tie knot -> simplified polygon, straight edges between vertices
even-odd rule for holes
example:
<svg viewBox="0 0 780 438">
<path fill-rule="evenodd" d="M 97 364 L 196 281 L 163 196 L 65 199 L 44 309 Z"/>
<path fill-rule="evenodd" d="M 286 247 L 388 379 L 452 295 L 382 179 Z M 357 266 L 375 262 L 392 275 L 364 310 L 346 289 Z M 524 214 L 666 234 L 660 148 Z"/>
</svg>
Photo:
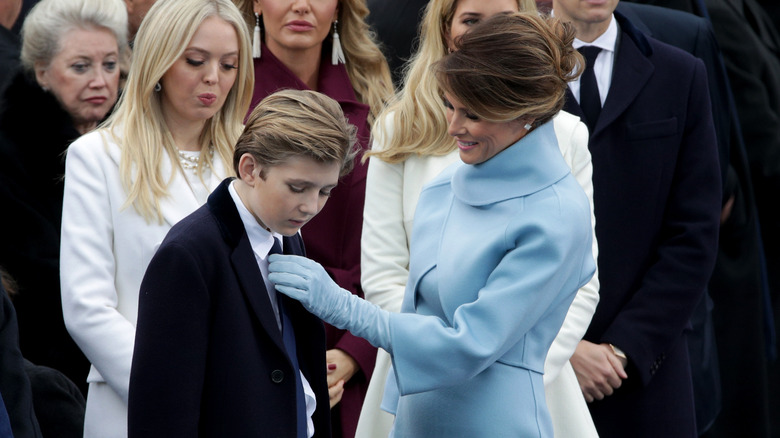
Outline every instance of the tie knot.
<svg viewBox="0 0 780 438">
<path fill-rule="evenodd" d="M 274 237 L 274 242 L 268 254 L 270 255 L 273 254 L 282 254 L 282 249 L 281 244 L 278 238 Z"/>
<path fill-rule="evenodd" d="M 577 49 L 581 54 L 582 54 L 586 61 L 586 68 L 593 66 L 598 55 L 602 49 L 596 46 L 583 46 Z"/>
</svg>

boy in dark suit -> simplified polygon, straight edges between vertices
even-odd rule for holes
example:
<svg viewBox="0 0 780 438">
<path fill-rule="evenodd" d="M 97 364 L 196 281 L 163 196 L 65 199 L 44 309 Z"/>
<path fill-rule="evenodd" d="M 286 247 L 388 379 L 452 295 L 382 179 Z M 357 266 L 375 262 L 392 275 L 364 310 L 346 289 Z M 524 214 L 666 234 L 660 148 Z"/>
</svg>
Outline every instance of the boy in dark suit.
<svg viewBox="0 0 780 438">
<path fill-rule="evenodd" d="M 277 293 L 267 279 L 267 256 L 276 252 L 305 255 L 299 229 L 321 210 L 341 176 L 350 169 L 354 155 L 355 134 L 335 101 L 315 92 L 286 90 L 267 97 L 254 109 L 238 142 L 233 165 L 239 178 L 226 180 L 210 195 L 207 204 L 174 226 L 152 260 L 142 283 L 130 388 L 128 421 L 129 437 L 206 437 L 245 436 L 292 437 L 330 436 L 324 329 L 319 319 L 305 311 L 300 304 Z"/>
</svg>

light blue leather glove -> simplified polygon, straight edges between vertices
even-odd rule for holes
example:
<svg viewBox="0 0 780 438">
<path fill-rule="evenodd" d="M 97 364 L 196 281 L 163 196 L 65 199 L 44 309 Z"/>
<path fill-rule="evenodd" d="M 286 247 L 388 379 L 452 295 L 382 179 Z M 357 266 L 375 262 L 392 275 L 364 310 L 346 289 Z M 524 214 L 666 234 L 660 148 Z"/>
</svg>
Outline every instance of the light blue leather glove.
<svg viewBox="0 0 780 438">
<path fill-rule="evenodd" d="M 278 291 L 300 302 L 307 310 L 335 327 L 348 330 L 354 335 L 364 338 L 373 345 L 391 352 L 389 329 L 390 314 L 377 306 L 341 288 L 334 282 L 321 265 L 304 257 L 292 255 L 272 254 L 269 258 L 269 279 Z"/>
</svg>

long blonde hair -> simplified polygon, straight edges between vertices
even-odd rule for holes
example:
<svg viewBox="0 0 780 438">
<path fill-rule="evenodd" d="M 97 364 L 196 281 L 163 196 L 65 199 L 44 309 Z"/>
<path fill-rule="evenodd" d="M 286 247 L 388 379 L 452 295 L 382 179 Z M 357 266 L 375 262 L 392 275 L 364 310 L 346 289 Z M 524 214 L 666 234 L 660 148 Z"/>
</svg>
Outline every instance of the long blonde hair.
<svg viewBox="0 0 780 438">
<path fill-rule="evenodd" d="M 445 113 L 435 75 L 431 69 L 432 65 L 448 54 L 447 38 L 457 5 L 457 0 L 431 0 L 427 5 L 421 25 L 419 48 L 404 68 L 404 84 L 398 94 L 396 94 L 374 124 L 373 130 L 375 137 L 381 138 L 384 142 L 381 150 L 369 152 L 365 155 L 372 155 L 390 163 L 400 163 L 413 154 L 427 156 L 443 156 L 455 150 L 455 141 L 448 135 Z M 518 10 L 530 12 L 537 10 L 534 0 L 518 0 Z M 386 116 L 392 117 L 392 124 L 384 122 Z"/>
<path fill-rule="evenodd" d="M 256 21 L 254 14 L 254 0 L 232 0 L 242 14 L 250 32 L 253 31 Z"/>
<path fill-rule="evenodd" d="M 345 54 L 347 71 L 354 90 L 359 100 L 370 107 L 368 122 L 372 124 L 394 93 L 394 89 L 389 67 L 386 59 L 376 43 L 376 36 L 367 23 L 366 18 L 369 12 L 365 0 L 339 0 L 340 5 L 337 25 L 341 43 Z"/>
<path fill-rule="evenodd" d="M 250 42 L 243 17 L 230 0 L 160 0 L 154 4 L 140 26 L 135 42 L 134 55 L 126 86 L 114 113 L 104 124 L 121 150 L 120 178 L 128 194 L 124 207 L 133 206 L 149 223 L 155 218 L 162 222 L 160 199 L 169 195 L 168 186 L 178 170 L 170 175 L 163 175 L 159 165 L 165 152 L 175 167 L 178 162 L 177 148 L 163 116 L 159 93 L 154 92 L 155 85 L 182 54 L 200 25 L 208 17 L 217 16 L 235 27 L 239 45 L 238 75 L 221 109 L 205 124 L 200 140 L 202 151 L 212 145 L 224 164 L 224 175 L 232 174 L 231 164 L 234 145 L 242 130 L 242 121 L 249 107 L 254 81 Z M 211 154 L 201 153 L 199 169 L 212 165 Z"/>
</svg>

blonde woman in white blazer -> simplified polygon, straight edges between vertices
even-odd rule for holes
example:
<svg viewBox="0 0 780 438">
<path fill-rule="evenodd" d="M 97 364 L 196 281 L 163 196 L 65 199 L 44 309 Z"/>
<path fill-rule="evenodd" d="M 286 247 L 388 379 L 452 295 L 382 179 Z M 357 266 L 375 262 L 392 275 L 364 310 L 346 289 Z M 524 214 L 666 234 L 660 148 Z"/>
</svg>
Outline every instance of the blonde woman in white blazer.
<svg viewBox="0 0 780 438">
<path fill-rule="evenodd" d="M 479 2 L 464 0 L 431 0 L 427 6 L 421 27 L 420 49 L 411 60 L 402 90 L 377 123 L 368 172 L 361 247 L 361 281 L 366 299 L 390 311 L 400 311 L 408 276 L 409 250 L 414 213 L 422 187 L 445 168 L 459 159 L 454 140 L 448 135 L 443 106 L 429 66 L 445 55 L 454 38 L 466 31 L 477 13 L 484 18 L 503 11 L 535 8 L 535 2 L 507 0 L 492 2 Z M 589 438 L 598 436 L 569 359 L 586 331 L 598 302 L 598 272 L 590 282 L 579 290 L 567 314 L 561 330 L 550 348 L 545 363 L 545 391 L 556 438 Z M 592 164 L 589 151 L 587 127 L 575 116 L 562 111 L 553 119 L 555 133 L 563 156 L 591 202 L 591 224 L 593 228 L 593 254 L 595 259 L 598 253 L 593 212 Z M 390 364 L 390 355 L 379 349 L 375 369 L 361 413 L 356 438 L 386 437 L 392 426 L 393 416 L 379 409 Z M 440 35 L 440 29 L 445 29 L 446 35 Z"/>
<path fill-rule="evenodd" d="M 251 48 L 242 16 L 230 0 L 169 0 L 156 2 L 144 20 L 135 39 L 134 56 L 124 93 L 113 115 L 101 128 L 76 140 L 67 151 L 61 249 L 61 274 L 63 313 L 68 331 L 93 365 L 90 371 L 84 437 L 127 437 L 127 408 L 129 379 L 135 334 L 139 287 L 148 263 L 170 228 L 205 202 L 209 192 L 231 173 L 233 144 L 239 137 L 253 87 Z"/>
</svg>

